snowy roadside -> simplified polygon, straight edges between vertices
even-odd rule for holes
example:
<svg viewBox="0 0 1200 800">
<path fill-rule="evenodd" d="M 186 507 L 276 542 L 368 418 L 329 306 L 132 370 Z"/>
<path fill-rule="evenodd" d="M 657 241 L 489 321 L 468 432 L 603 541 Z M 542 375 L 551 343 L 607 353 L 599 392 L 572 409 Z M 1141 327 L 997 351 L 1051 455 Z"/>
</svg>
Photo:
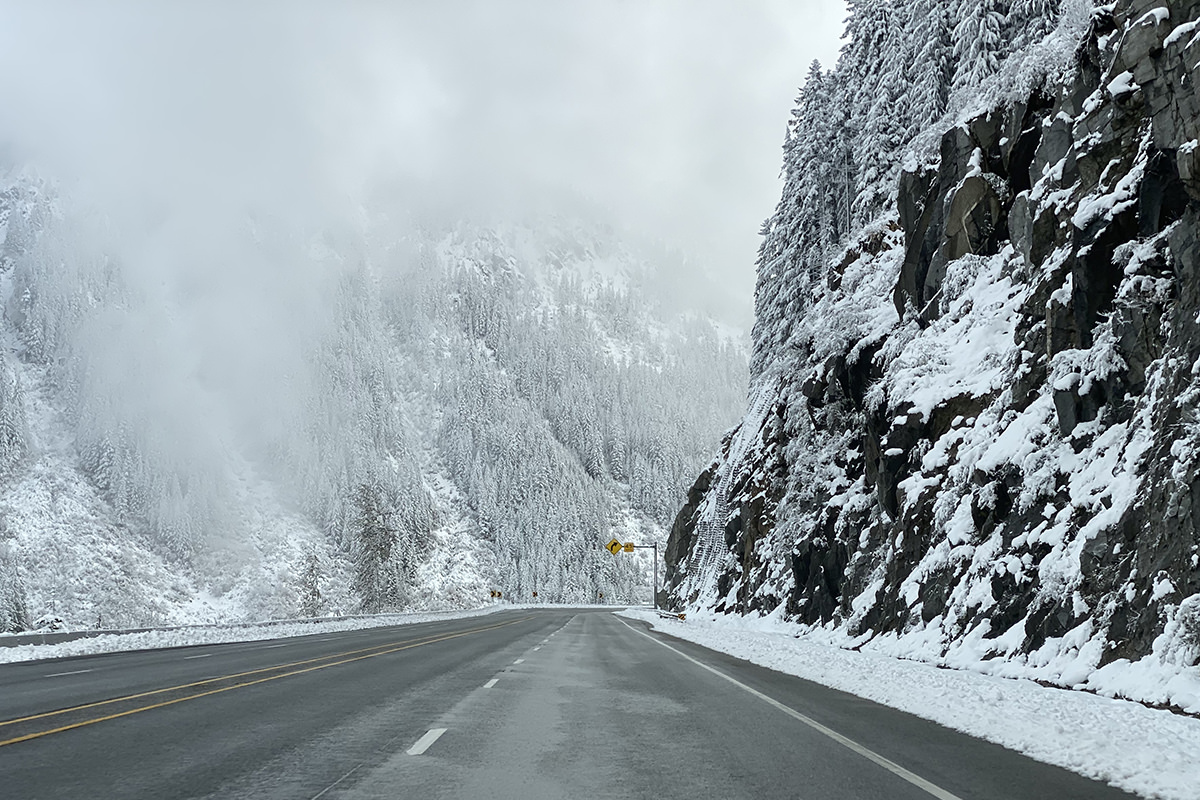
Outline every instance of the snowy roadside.
<svg viewBox="0 0 1200 800">
<path fill-rule="evenodd" d="M 1167 800 L 1195 800 L 1200 779 L 1200 720 L 1130 702 L 1077 691 L 1045 687 L 1032 681 L 943 668 L 869 652 L 857 652 L 795 636 L 795 627 L 770 619 L 688 617 L 686 621 L 662 619 L 651 611 L 628 609 L 619 615 L 652 623 L 655 629 L 787 674 L 791 674 L 907 712 L 1146 797 Z"/>
<path fill-rule="evenodd" d="M 221 625 L 188 626 L 169 629 L 106 633 L 74 640 L 49 644 L 28 644 L 0 647 L 0 664 L 102 653 L 275 639 L 314 634 L 355 630 L 482 616 L 500 611 L 555 608 L 602 609 L 612 610 L 619 607 L 611 605 L 497 604 L 468 610 L 387 614 L 315 621 L 301 620 Z"/>
<path fill-rule="evenodd" d="M 487 615 L 499 611 L 521 607 L 503 604 L 459 611 L 406 613 L 388 614 L 319 621 L 282 621 L 275 623 L 259 623 L 197 626 L 123 633 L 118 632 L 51 644 L 26 644 L 0 648 L 0 664 L 103 653 L 199 645 L 254 641 L 438 621 Z"/>
</svg>

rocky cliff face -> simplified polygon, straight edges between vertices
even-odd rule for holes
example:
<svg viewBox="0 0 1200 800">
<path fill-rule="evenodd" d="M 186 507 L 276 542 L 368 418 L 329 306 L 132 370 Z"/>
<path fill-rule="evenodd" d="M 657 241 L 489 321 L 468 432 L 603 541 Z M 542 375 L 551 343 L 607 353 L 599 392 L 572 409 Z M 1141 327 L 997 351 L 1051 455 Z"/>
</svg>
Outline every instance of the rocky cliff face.
<svg viewBox="0 0 1200 800">
<path fill-rule="evenodd" d="M 1200 74 L 1200 2 L 1124 0 L 1095 11 L 1064 80 L 1046 79 L 984 112 L 961 116 L 926 158 L 910 158 L 900 174 L 894 209 L 858 233 L 809 291 L 813 298 L 793 321 L 788 355 L 753 378 L 751 411 L 695 486 L 673 529 L 666 559 L 673 602 L 733 613 L 774 612 L 848 642 L 949 663 L 986 663 L 1065 685 L 1097 684 L 1135 662 L 1169 671 L 1193 668 L 1200 654 L 1200 444 Z M 1150 698 L 1188 708 L 1200 702 L 1163 688 Z"/>
</svg>

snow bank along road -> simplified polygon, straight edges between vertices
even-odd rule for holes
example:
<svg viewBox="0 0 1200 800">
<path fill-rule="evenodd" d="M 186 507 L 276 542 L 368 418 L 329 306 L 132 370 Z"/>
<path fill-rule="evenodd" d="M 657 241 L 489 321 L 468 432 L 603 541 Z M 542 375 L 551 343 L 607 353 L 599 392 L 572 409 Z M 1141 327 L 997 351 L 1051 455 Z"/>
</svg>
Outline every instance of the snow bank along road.
<svg viewBox="0 0 1200 800">
<path fill-rule="evenodd" d="M 130 798 L 521 798 L 820 798 L 824 800 L 1104 799 L 1130 795 L 910 715 L 654 632 L 644 623 L 593 610 L 510 610 L 476 618 L 274 640 L 87 656 L 0 666 L 0 794 L 7 798 L 115 797 Z"/>
</svg>

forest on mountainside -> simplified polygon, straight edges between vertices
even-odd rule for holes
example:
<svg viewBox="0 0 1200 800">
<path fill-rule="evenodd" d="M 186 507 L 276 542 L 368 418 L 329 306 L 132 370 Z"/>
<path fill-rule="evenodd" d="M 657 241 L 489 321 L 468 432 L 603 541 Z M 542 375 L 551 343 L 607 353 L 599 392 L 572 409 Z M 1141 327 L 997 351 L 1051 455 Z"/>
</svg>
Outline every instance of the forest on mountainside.
<svg viewBox="0 0 1200 800">
<path fill-rule="evenodd" d="M 897 178 L 906 159 L 926 160 L 936 153 L 942 127 L 968 109 L 987 104 L 995 93 L 1021 94 L 1068 69 L 1075 41 L 1081 34 L 1092 5 L 1088 0 L 1067 0 L 1060 17 L 1060 0 L 886 0 L 851 0 L 846 25 L 846 44 L 834 70 L 813 63 L 788 121 L 783 154 L 784 189 L 776 212 L 765 222 L 758 264 L 752 371 L 757 377 L 797 350 L 792 335 L 825 278 L 828 264 L 866 227 L 895 216 Z"/>
<path fill-rule="evenodd" d="M 4 202 L 5 240 L 0 281 L 5 300 L 0 436 L 0 593 L 4 628 L 24 628 L 46 614 L 75 624 L 131 625 L 477 605 L 494 588 L 513 598 L 576 602 L 646 596 L 648 562 L 611 557 L 599 548 L 610 536 L 660 538 L 689 478 L 736 414 L 745 382 L 746 349 L 736 334 L 653 293 L 653 264 L 625 248 L 611 229 L 552 218 L 533 225 L 395 225 L 382 212 L 358 229 L 299 232 L 268 218 L 242 220 L 237 237 L 161 270 L 176 254 L 132 249 L 116 221 L 27 167 L 10 172 Z"/>
</svg>

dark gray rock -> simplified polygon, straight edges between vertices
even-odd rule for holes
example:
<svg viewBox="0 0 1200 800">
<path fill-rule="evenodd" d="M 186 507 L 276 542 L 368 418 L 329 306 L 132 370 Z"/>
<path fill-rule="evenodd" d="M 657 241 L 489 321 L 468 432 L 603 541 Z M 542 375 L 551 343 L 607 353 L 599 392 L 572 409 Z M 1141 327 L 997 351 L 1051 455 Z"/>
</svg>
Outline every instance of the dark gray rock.
<svg viewBox="0 0 1200 800">
<path fill-rule="evenodd" d="M 1189 202 L 1187 191 L 1179 174 L 1177 157 L 1175 150 L 1155 148 L 1149 152 L 1138 200 L 1138 236 L 1143 237 L 1153 236 L 1181 217 Z"/>
<path fill-rule="evenodd" d="M 1061 181 L 1063 185 L 1070 185 L 1076 175 L 1071 120 L 1063 112 L 1046 119 L 1042 125 L 1042 134 L 1039 139 L 1029 171 L 1031 185 L 1037 182 L 1059 164 L 1063 164 Z"/>
<path fill-rule="evenodd" d="M 938 161 L 901 174 L 896 209 L 905 249 L 891 299 L 904 324 L 864 341 L 848 341 L 822 363 L 802 359 L 795 375 L 784 376 L 778 425 L 763 436 L 773 442 L 739 482 L 739 500 L 723 522 L 730 557 L 715 579 L 717 588 L 738 586 L 737 602 L 722 610 L 743 612 L 785 601 L 788 616 L 807 623 L 844 625 L 850 635 L 912 631 L 933 623 L 951 641 L 985 625 L 987 638 L 1014 631 L 1026 653 L 1088 621 L 1105 641 L 1104 661 L 1146 656 L 1178 603 L 1200 592 L 1200 403 L 1200 164 L 1200 98 L 1191 72 L 1200 67 L 1200 47 L 1165 41 L 1177 24 L 1200 18 L 1200 0 L 1124 0 L 1097 9 L 1078 53 L 1074 77 L 1052 97 L 1040 90 L 943 132 Z M 998 267 L 1023 292 L 1003 370 L 1005 383 L 981 398 L 965 392 L 920 415 L 880 354 L 905 352 L 916 324 L 927 328 L 944 309 L 937 301 L 949 265 L 962 256 L 998 253 L 1009 239 L 1017 256 Z M 1143 497 L 1094 524 L 1115 500 L 1077 501 L 1062 451 L 1089 452 L 1112 439 L 1122 443 L 1123 481 L 1135 476 Z M 978 441 L 969 462 L 959 450 L 965 432 L 985 417 L 996 432 L 1029 409 L 1036 409 L 1034 450 L 982 470 Z M 1032 534 L 1051 521 L 1090 535 L 1078 541 L 1079 567 L 1077 585 L 1042 585 L 1039 567 L 1053 548 Z M 968 578 L 970 560 L 933 557 L 949 542 L 945 515 L 957 512 L 959 546 L 1000 542 L 994 571 Z M 804 484 L 787 511 L 789 525 L 775 526 L 785 483 Z M 983 586 L 993 600 L 964 608 L 961 598 Z M 847 259 L 873 251 L 878 242 L 867 237 L 847 249 Z M 1200 659 L 1200 605 L 1189 624 Z M 1142 17 L 1160 4 L 1169 6 L 1169 20 Z M 693 524 L 697 501 L 690 494 L 682 525 Z M 1052 407 L 1056 425 L 1040 427 Z M 835 485 L 851 497 L 831 500 Z M 762 552 L 775 552 L 776 562 L 760 561 Z"/>
<path fill-rule="evenodd" d="M 1093 329 L 1100 317 L 1110 311 L 1122 274 L 1121 268 L 1113 262 L 1117 247 L 1135 238 L 1137 230 L 1137 214 L 1134 208 L 1128 208 L 1112 217 L 1098 219 L 1084 231 L 1076 231 L 1075 252 L 1072 269 L 1073 286 L 1072 310 L 1075 320 L 1073 346 L 1083 349 L 1092 346 Z"/>
<path fill-rule="evenodd" d="M 1044 122 L 1047 114 L 1053 106 L 1053 99 L 1038 90 L 1028 101 L 1015 104 L 1005 119 L 1004 135 L 999 144 L 1000 165 L 996 172 L 1007 180 L 1012 192 L 1016 194 L 1029 190 L 1033 184 L 1031 172 L 1041 141 Z"/>
<path fill-rule="evenodd" d="M 998 252 L 998 243 L 1007 238 L 1007 215 L 1012 199 L 1005 185 L 993 174 L 981 174 L 966 178 L 954 194 L 951 201 L 945 228 L 941 259 L 947 263 L 968 254 L 991 255 Z M 927 292 L 935 284 L 927 277 Z"/>
</svg>

